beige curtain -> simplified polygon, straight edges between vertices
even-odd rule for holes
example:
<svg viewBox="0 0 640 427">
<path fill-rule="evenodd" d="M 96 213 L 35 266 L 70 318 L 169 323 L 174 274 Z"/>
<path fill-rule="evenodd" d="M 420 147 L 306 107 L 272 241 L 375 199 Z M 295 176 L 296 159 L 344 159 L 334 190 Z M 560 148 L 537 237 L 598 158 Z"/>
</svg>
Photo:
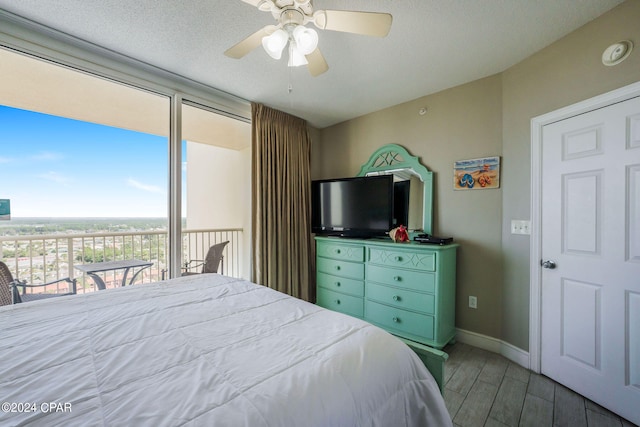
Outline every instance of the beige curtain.
<svg viewBox="0 0 640 427">
<path fill-rule="evenodd" d="M 311 267 L 310 200 L 310 165 L 311 143 L 306 121 L 260 104 L 252 103 L 252 190 L 253 260 L 252 281 L 308 301 L 312 300 Z"/>
</svg>

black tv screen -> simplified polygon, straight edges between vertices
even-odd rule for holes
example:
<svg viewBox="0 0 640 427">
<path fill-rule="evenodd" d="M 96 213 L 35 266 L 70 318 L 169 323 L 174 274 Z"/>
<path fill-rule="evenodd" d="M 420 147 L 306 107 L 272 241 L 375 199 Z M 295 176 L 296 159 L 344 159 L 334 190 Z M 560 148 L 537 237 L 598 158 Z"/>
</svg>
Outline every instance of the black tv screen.
<svg viewBox="0 0 640 427">
<path fill-rule="evenodd" d="M 394 193 L 393 176 L 389 175 L 362 177 L 312 181 L 312 232 L 317 234 L 350 237 L 371 237 L 383 235 L 391 229 L 393 224 L 393 197 Z"/>
</svg>

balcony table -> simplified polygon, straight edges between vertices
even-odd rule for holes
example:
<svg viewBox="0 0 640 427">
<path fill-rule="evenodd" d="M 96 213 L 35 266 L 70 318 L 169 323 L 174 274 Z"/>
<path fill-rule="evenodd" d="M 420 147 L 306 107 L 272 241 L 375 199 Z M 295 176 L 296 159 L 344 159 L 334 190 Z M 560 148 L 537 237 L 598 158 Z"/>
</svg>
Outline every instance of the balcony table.
<svg viewBox="0 0 640 427">
<path fill-rule="evenodd" d="M 106 289 L 106 285 L 102 278 L 94 273 L 123 269 L 125 270 L 122 279 L 121 286 L 126 286 L 127 282 L 127 276 L 130 269 L 139 268 L 131 278 L 128 284 L 131 285 L 139 273 L 145 269 L 153 265 L 153 262 L 146 261 L 135 259 L 130 260 L 110 261 L 79 265 L 75 266 L 75 269 L 79 270 L 91 276 L 100 290 Z"/>
</svg>

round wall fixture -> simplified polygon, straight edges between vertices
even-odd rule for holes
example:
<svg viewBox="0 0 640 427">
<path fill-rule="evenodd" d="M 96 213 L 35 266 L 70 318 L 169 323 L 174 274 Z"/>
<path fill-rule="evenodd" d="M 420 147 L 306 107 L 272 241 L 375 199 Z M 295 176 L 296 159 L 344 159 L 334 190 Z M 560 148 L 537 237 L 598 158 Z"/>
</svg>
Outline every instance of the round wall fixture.
<svg viewBox="0 0 640 427">
<path fill-rule="evenodd" d="M 625 60 L 629 55 L 633 48 L 633 43 L 629 40 L 625 40 L 613 44 L 606 49 L 603 53 L 602 58 L 602 63 L 606 66 L 613 66 L 618 64 Z"/>
</svg>

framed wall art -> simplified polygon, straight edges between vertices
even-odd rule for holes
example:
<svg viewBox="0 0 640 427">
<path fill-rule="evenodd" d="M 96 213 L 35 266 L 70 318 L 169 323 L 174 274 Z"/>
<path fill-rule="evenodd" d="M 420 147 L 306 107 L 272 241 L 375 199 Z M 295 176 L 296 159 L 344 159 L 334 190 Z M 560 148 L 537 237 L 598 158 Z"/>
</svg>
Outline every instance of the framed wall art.
<svg viewBox="0 0 640 427">
<path fill-rule="evenodd" d="M 500 157 L 496 156 L 494 157 L 488 157 L 458 161 L 454 162 L 454 190 L 473 190 L 499 188 L 500 184 Z"/>
</svg>

